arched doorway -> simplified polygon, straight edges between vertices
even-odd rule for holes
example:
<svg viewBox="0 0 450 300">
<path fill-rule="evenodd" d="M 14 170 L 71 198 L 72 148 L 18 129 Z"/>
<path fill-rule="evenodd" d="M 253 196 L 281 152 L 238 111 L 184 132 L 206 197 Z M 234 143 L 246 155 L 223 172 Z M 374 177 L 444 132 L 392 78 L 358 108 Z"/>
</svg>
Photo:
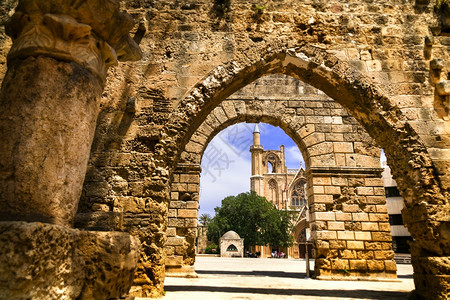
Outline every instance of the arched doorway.
<svg viewBox="0 0 450 300">
<path fill-rule="evenodd" d="M 213 71 L 206 79 L 197 85 L 180 104 L 180 112 L 184 111 L 181 117 L 168 125 L 169 131 L 172 125 L 179 129 L 181 124 L 201 124 L 214 109 L 214 113 L 221 114 L 216 106 L 225 98 L 248 83 L 264 75 L 272 73 L 282 73 L 291 75 L 318 88 L 344 106 L 359 123 L 363 126 L 378 145 L 385 149 L 388 160 L 406 203 L 405 219 L 416 242 L 417 249 L 415 256 L 426 260 L 433 256 L 447 255 L 448 241 L 441 237 L 439 232 L 445 235 L 448 230 L 445 220 L 428 213 L 443 207 L 448 212 L 448 201 L 440 185 L 440 180 L 433 167 L 433 162 L 419 136 L 414 130 L 402 113 L 385 94 L 383 90 L 372 81 L 325 51 L 306 46 L 293 49 L 283 49 L 275 46 L 262 54 L 260 61 L 243 62 L 239 63 L 235 62 L 221 66 Z M 175 139 L 182 144 L 187 144 L 198 127 L 188 127 L 184 130 L 180 130 Z M 374 193 L 374 197 L 381 193 L 380 186 L 372 187 L 368 189 L 357 189 L 358 193 Z M 376 234 L 375 242 L 387 242 L 386 234 Z M 411 217 L 421 211 L 428 217 L 418 220 Z M 318 237 L 316 246 L 319 250 L 323 244 Z M 297 120 L 291 121 L 289 125 L 303 124 Z M 424 283 L 429 279 L 416 274 Z M 325 175 L 330 169 L 317 171 Z M 333 197 L 323 197 L 334 203 Z M 395 268 L 386 263 L 384 268 Z M 416 269 L 416 273 L 429 271 Z M 185 159 L 181 150 L 180 154 L 181 160 Z M 312 212 L 313 218 L 320 214 Z M 222 115 L 226 111 L 222 107 Z M 426 228 L 436 230 L 422 230 Z M 322 183 L 329 182 L 325 179 Z"/>
<path fill-rule="evenodd" d="M 252 122 L 261 121 L 280 126 L 296 143 L 302 151 L 307 167 L 303 187 L 308 181 L 308 191 L 297 190 L 294 198 L 304 202 L 306 193 L 310 202 L 313 233 L 317 257 L 316 272 L 317 277 L 326 278 L 334 274 L 343 275 L 338 270 L 343 268 L 350 269 L 353 276 L 367 276 L 372 273 L 382 277 L 395 277 L 395 265 L 391 245 L 387 213 L 382 211 L 385 203 L 383 183 L 380 178 L 379 150 L 364 130 L 338 103 L 314 88 L 314 93 L 303 99 L 266 99 L 262 101 L 253 97 L 233 96 L 224 101 L 211 112 L 193 135 L 181 155 L 180 173 L 176 172 L 176 178 L 187 178 L 182 169 L 189 165 L 198 166 L 207 144 L 223 128 L 240 121 Z M 382 236 L 383 240 L 377 242 L 384 247 L 384 251 L 388 256 L 378 263 L 376 270 L 368 270 L 366 261 L 363 268 L 355 265 L 349 266 L 352 260 L 339 254 L 334 258 L 331 253 L 338 253 L 339 248 L 346 249 L 347 244 L 355 254 L 358 252 L 377 251 L 372 249 L 366 249 L 365 242 L 372 242 L 372 234 Z M 266 169 L 271 157 L 274 164 L 278 166 L 274 153 L 268 152 L 262 161 L 262 167 Z M 193 262 L 192 257 L 188 257 L 183 253 L 178 253 L 180 258 L 176 254 L 168 259 L 174 261 Z M 342 265 L 337 263 L 333 268 L 327 266 L 331 260 L 340 262 L 344 261 Z M 291 78 L 285 76 L 273 75 L 268 78 L 281 79 Z M 188 182 L 175 182 L 175 189 Z M 305 105 L 309 105 L 318 109 L 304 109 Z M 177 216 L 178 221 L 168 221 L 173 224 L 182 223 Z M 188 264 L 178 264 L 182 268 L 189 268 Z M 353 227 L 352 222 L 356 222 L 358 227 Z M 369 222 L 377 216 L 377 221 Z M 170 214 L 178 216 L 177 211 Z M 364 153 L 358 150 L 365 148 Z M 332 116 L 331 109 L 335 110 Z M 270 190 L 270 181 L 267 186 Z"/>
</svg>

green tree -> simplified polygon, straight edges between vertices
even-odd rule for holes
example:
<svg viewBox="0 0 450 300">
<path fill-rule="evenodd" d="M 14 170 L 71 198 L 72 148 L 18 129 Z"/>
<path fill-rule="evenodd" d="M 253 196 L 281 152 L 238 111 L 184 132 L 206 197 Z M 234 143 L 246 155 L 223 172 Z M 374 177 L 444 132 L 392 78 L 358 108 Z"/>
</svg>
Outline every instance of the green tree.
<svg viewBox="0 0 450 300">
<path fill-rule="evenodd" d="M 212 218 L 209 214 L 202 214 L 201 216 L 200 214 L 199 220 L 200 224 L 204 225 L 208 225 L 210 222 Z"/>
<path fill-rule="evenodd" d="M 279 210 L 272 204 L 263 197 L 259 196 L 254 192 L 242 193 L 236 196 L 230 196 L 223 199 L 221 207 L 215 208 L 215 216 L 208 225 L 207 238 L 218 244 L 220 236 L 230 230 L 234 230 L 244 239 L 244 243 L 246 248 L 253 245 L 263 245 L 270 244 L 273 246 L 288 246 L 292 245 L 293 239 L 290 233 L 292 226 L 293 215 L 287 211 Z"/>
</svg>

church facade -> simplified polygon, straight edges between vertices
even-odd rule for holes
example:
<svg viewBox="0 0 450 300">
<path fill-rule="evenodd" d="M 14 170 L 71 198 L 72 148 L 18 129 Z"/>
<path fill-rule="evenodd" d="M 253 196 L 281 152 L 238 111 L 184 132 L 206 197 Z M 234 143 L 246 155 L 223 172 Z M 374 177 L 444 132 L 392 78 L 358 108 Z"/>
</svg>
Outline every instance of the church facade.
<svg viewBox="0 0 450 300">
<path fill-rule="evenodd" d="M 261 257 L 270 257 L 274 250 L 285 252 L 288 257 L 298 258 L 305 256 L 306 229 L 307 225 L 306 218 L 307 201 L 306 194 L 306 178 L 305 171 L 302 167 L 299 169 L 287 169 L 285 161 L 285 148 L 282 144 L 279 150 L 265 150 L 260 141 L 260 132 L 257 123 L 253 133 L 253 144 L 250 148 L 251 156 L 251 166 L 252 170 L 250 179 L 251 183 L 251 190 L 264 197 L 279 209 L 294 211 L 299 215 L 295 219 L 295 229 L 292 233 L 295 241 L 294 245 L 288 249 L 279 249 L 271 246 L 261 247 L 257 246 L 255 252 L 261 252 Z"/>
</svg>

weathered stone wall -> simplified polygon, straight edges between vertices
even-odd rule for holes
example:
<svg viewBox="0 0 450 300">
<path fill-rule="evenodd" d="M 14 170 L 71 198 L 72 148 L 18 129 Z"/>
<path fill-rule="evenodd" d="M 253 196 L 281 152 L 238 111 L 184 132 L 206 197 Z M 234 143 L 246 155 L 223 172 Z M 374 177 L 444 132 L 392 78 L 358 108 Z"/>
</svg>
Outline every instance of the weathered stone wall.
<svg viewBox="0 0 450 300">
<path fill-rule="evenodd" d="M 430 81 L 429 58 L 443 58 L 448 71 L 448 37 L 437 35 L 438 21 L 433 11 L 433 4 L 420 5 L 399 1 L 379 1 L 368 3 L 353 1 L 343 4 L 338 1 L 267 2 L 265 10 L 259 15 L 253 10 L 251 1 L 235 1 L 223 15 L 210 1 L 182 2 L 126 2 L 125 6 L 147 30 L 141 42 L 145 59 L 131 67 L 124 65 L 114 71 L 107 85 L 94 148 L 80 212 L 85 212 L 99 220 L 105 215 L 123 214 L 124 225 L 134 230 L 146 228 L 147 233 L 143 260 L 139 284 L 144 286 L 142 294 L 156 286 L 156 291 L 161 290 L 164 253 L 159 249 L 165 240 L 164 233 L 166 224 L 170 174 L 179 154 L 184 161 L 181 150 L 212 109 L 229 94 L 267 72 L 271 68 L 261 63 L 257 64 L 260 58 L 276 55 L 277 51 L 306 44 L 313 45 L 349 64 L 348 71 L 341 69 L 341 75 L 350 79 L 349 83 L 318 80 L 313 84 L 346 106 L 366 107 L 353 112 L 364 126 L 371 126 L 371 133 L 386 151 L 390 162 L 404 188 L 418 184 L 409 168 L 402 167 L 405 163 L 417 161 L 419 166 L 430 165 L 431 161 L 424 145 L 436 149 L 428 152 L 433 156 L 436 175 L 431 174 L 428 167 L 419 172 L 423 178 L 438 178 L 442 188 L 446 188 L 448 130 L 448 123 L 437 114 L 439 104 Z M 195 83 L 199 82 L 209 73 L 211 80 L 191 94 L 198 99 L 215 96 L 216 101 L 203 102 L 182 100 Z M 374 83 L 383 88 L 389 99 L 379 104 L 368 104 L 374 99 L 387 99 L 369 86 Z M 371 95 L 366 92 L 356 103 L 348 89 L 353 85 L 355 92 L 372 89 Z M 408 158 L 394 148 L 408 143 L 413 152 Z M 230 80 L 239 69 L 254 64 L 245 75 Z M 406 132 L 407 140 L 389 132 L 391 127 L 398 127 L 397 133 Z M 434 36 L 432 46 L 425 45 L 426 36 Z M 353 71 L 365 74 L 364 79 L 354 79 Z M 417 144 L 410 139 L 414 135 L 422 140 Z M 320 51 L 308 53 L 311 57 L 322 55 Z M 384 118 L 398 121 L 380 122 Z"/>
<path fill-rule="evenodd" d="M 169 239 L 167 247 L 170 254 L 167 259 L 169 272 L 188 272 L 187 266 L 193 266 L 194 258 L 194 244 L 189 237 L 184 237 L 184 232 L 197 217 L 198 203 L 191 203 L 191 196 L 198 200 L 199 190 L 199 172 L 192 174 L 196 165 L 198 169 L 201 158 L 209 141 L 225 127 L 238 122 L 257 122 L 264 121 L 281 127 L 300 145 L 308 172 L 308 194 L 313 233 L 312 238 L 316 241 L 317 261 L 317 276 L 321 278 L 347 276 L 372 276 L 395 277 L 395 265 L 393 257 L 384 190 L 380 176 L 381 172 L 379 158 L 380 151 L 367 133 L 343 107 L 318 90 L 296 79 L 282 75 L 271 75 L 262 78 L 248 85 L 225 100 L 210 113 L 192 136 L 181 156 L 182 163 L 177 167 L 172 188 L 172 197 L 169 208 Z M 351 255 L 337 250 L 350 249 Z M 188 194 L 190 201 L 183 201 Z M 364 241 L 374 242 L 364 245 Z M 378 221 L 384 223 L 378 227 Z"/>
<path fill-rule="evenodd" d="M 164 250 L 172 174 L 186 144 L 211 111 L 225 98 L 257 78 L 275 72 L 294 76 L 320 89 L 346 108 L 380 146 L 385 149 L 389 164 L 407 205 L 405 219 L 419 249 L 415 253 L 422 257 L 421 265 L 427 265 L 426 261 L 442 262 L 449 253 L 448 225 L 450 172 L 448 104 L 444 89 L 435 91 L 434 84 L 446 80 L 450 69 L 450 37 L 440 33 L 439 19 L 434 10 L 434 1 L 336 1 L 268 1 L 260 14 L 253 9 L 253 1 L 235 0 L 226 9 L 208 0 L 187 1 L 127 1 L 122 5 L 142 25 L 135 28 L 144 56 L 143 60 L 132 65 L 121 64 L 110 72 L 106 86 L 77 222 L 80 227 L 96 227 L 134 232 L 141 238 L 142 246 L 140 267 L 134 295 L 155 295 L 161 293 L 164 273 Z M 441 286 L 445 285 L 446 264 L 432 271 L 417 265 L 415 278 L 422 295 L 434 292 L 422 288 L 429 278 L 443 277 Z M 431 70 L 430 61 L 442 58 L 441 68 Z"/>
</svg>

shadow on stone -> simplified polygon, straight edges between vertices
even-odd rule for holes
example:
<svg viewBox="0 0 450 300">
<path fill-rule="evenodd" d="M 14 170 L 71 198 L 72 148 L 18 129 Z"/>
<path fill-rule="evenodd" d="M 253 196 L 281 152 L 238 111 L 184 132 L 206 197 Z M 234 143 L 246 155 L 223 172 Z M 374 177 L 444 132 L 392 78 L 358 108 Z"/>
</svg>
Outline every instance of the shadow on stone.
<svg viewBox="0 0 450 300">
<path fill-rule="evenodd" d="M 268 277 L 291 278 L 304 278 L 306 277 L 306 273 L 302 272 L 293 272 L 271 271 L 234 271 L 204 270 L 196 270 L 196 273 L 200 275 L 216 275 L 243 276 L 263 276 Z"/>
<path fill-rule="evenodd" d="M 165 292 L 212 292 L 235 293 L 274 295 L 310 296 L 323 297 L 336 297 L 336 294 L 343 298 L 353 298 L 376 299 L 407 299 L 409 293 L 405 292 L 387 291 L 363 290 L 329 290 L 307 289 L 284 289 L 262 288 L 236 287 L 199 286 L 182 286 L 170 285 L 165 287 Z"/>
</svg>

